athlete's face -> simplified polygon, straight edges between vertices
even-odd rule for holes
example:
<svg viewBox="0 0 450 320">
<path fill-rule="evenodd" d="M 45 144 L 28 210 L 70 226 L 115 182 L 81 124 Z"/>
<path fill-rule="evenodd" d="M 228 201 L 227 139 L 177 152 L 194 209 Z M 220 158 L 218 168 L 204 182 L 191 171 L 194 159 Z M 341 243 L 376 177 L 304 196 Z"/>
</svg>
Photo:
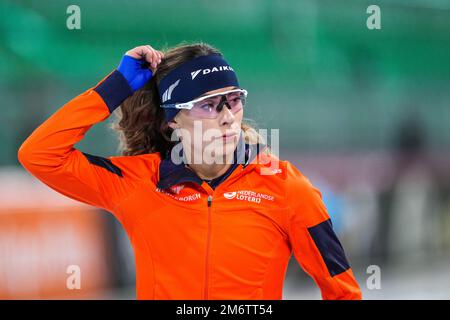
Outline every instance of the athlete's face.
<svg viewBox="0 0 450 320">
<path fill-rule="evenodd" d="M 196 117 L 193 113 L 188 110 L 181 110 L 174 119 L 175 120 L 168 123 L 174 129 L 178 129 L 177 133 L 183 144 L 183 149 L 186 153 L 188 160 L 198 164 L 201 158 L 201 163 L 213 164 L 211 163 L 230 163 L 233 159 L 233 154 L 238 142 L 243 114 L 243 108 L 239 108 L 229 109 L 225 103 L 215 119 Z M 201 96 L 223 92 L 236 88 L 232 86 L 203 93 L 205 94 Z M 234 97 L 226 97 L 229 99 Z"/>
</svg>

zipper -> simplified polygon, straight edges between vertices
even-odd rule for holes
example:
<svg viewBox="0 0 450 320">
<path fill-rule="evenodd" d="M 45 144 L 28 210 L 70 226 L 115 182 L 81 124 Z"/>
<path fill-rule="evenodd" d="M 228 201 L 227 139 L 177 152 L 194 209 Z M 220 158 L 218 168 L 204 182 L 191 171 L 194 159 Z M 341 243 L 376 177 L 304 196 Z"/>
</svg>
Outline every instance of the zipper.
<svg viewBox="0 0 450 320">
<path fill-rule="evenodd" d="M 212 195 L 208 195 L 207 201 L 208 211 L 208 221 L 207 242 L 206 254 L 205 271 L 205 282 L 204 295 L 206 301 L 208 299 L 208 295 L 209 275 L 208 271 L 209 263 L 209 256 L 211 233 L 211 208 L 213 196 Z"/>
<path fill-rule="evenodd" d="M 204 299 L 207 300 L 209 292 L 208 293 L 209 279 L 209 257 L 210 253 L 211 231 L 211 210 L 213 198 L 213 194 L 210 193 L 207 198 L 208 218 L 207 242 L 206 250 L 205 269 L 205 280 L 204 295 Z M 241 172 L 237 173 L 237 174 L 229 180 L 227 179 L 231 177 L 229 177 L 219 185 L 216 189 L 212 190 L 213 193 L 219 189 L 219 188 L 224 187 L 225 182 L 227 182 L 227 185 L 234 181 L 242 176 L 245 168 L 241 164 Z M 211 191 L 206 191 L 209 192 Z"/>
<path fill-rule="evenodd" d="M 207 242 L 206 252 L 205 271 L 205 278 L 204 299 L 207 300 L 208 298 L 209 275 L 208 271 L 209 267 L 209 262 L 211 235 L 211 210 L 213 198 L 213 194 L 209 194 L 207 198 L 208 218 Z M 212 190 L 213 193 L 219 189 L 219 188 L 224 186 L 225 182 L 227 182 L 227 185 L 239 178 L 242 175 L 245 168 L 241 165 L 241 172 L 237 173 L 235 176 L 230 179 L 232 180 L 228 180 L 229 177 L 219 185 L 216 189 Z"/>
</svg>

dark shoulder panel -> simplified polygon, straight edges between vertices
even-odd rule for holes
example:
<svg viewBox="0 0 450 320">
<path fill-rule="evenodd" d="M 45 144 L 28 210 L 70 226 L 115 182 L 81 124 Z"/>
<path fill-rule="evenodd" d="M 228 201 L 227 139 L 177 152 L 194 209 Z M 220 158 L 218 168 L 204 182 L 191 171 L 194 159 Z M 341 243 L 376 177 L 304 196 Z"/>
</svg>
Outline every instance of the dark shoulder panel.
<svg viewBox="0 0 450 320">
<path fill-rule="evenodd" d="M 88 160 L 91 164 L 99 166 L 104 168 L 113 173 L 119 175 L 117 176 L 123 177 L 121 169 L 115 165 L 108 159 L 103 157 L 97 156 L 82 152 L 82 153 Z"/>
</svg>

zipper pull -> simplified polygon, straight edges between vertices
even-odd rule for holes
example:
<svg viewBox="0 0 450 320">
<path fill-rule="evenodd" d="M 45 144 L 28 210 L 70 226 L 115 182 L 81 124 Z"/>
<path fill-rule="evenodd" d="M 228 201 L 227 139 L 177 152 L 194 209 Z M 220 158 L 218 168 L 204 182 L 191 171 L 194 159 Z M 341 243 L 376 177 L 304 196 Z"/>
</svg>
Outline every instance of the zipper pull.
<svg viewBox="0 0 450 320">
<path fill-rule="evenodd" d="M 212 195 L 209 195 L 207 199 L 208 205 L 208 207 L 211 207 L 212 201 L 212 197 L 213 199 Z"/>
</svg>

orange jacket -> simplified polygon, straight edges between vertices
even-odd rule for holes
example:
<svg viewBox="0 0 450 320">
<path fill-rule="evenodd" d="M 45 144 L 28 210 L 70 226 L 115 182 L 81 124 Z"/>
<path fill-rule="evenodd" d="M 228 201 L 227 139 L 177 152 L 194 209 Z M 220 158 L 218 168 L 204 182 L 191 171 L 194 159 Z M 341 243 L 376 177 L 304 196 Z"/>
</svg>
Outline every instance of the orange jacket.
<svg viewBox="0 0 450 320">
<path fill-rule="evenodd" d="M 18 160 L 34 176 L 53 189 L 71 198 L 109 211 L 121 222 L 129 237 L 134 251 L 136 263 L 136 287 L 138 299 L 281 299 L 285 272 L 292 252 L 305 271 L 312 277 L 320 289 L 324 299 L 361 299 L 361 293 L 340 243 L 334 232 L 319 190 L 289 162 L 261 152 L 263 148 L 246 144 L 245 162 L 232 167 L 222 179 L 209 184 L 183 165 L 176 165 L 168 158 L 162 157 L 159 152 L 134 156 L 114 156 L 106 158 L 84 153 L 73 147 L 92 126 L 106 119 L 110 114 L 132 92 L 119 72 L 113 71 L 95 86 L 68 102 L 35 130 L 19 148 Z M 273 175 L 262 175 L 263 170 L 274 164 L 279 164 Z"/>
</svg>

